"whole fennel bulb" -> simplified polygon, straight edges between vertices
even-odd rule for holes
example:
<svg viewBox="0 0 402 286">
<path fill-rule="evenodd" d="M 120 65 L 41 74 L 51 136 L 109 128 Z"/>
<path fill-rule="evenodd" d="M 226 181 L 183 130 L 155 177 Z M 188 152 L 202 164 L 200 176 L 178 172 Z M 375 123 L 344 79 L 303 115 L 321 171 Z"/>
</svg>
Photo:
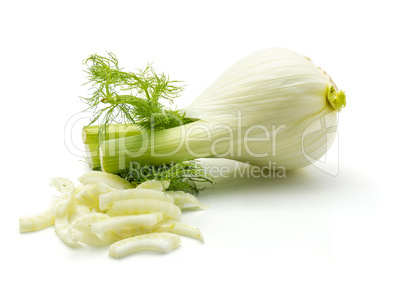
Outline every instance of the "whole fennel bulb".
<svg viewBox="0 0 402 286">
<path fill-rule="evenodd" d="M 309 59 L 285 48 L 271 48 L 256 52 L 242 59 L 225 72 L 189 105 L 183 109 L 187 117 L 200 120 L 182 126 L 151 133 L 105 141 L 100 149 L 102 169 L 107 172 L 118 172 L 129 167 L 131 162 L 145 164 L 158 165 L 199 158 L 218 157 L 230 159 L 262 167 L 269 166 L 273 163 L 288 170 L 301 168 L 310 164 L 322 157 L 327 151 L 336 137 L 336 133 L 338 112 L 346 105 L 345 94 L 338 89 L 330 77 Z"/>
<path fill-rule="evenodd" d="M 345 104 L 345 97 L 343 92 L 339 92 L 331 78 L 321 69 L 313 64 L 311 60 L 287 49 L 279 48 L 271 48 L 254 53 L 246 57 L 230 68 L 189 105 L 184 110 L 188 116 L 201 119 L 208 122 L 217 122 L 226 124 L 236 129 L 253 130 L 253 137 L 263 136 L 272 139 L 248 143 L 250 150 L 258 150 L 258 152 L 246 152 L 244 141 L 238 153 L 227 154 L 227 158 L 249 163 L 260 166 L 265 166 L 270 161 L 275 162 L 288 170 L 300 168 L 309 165 L 311 158 L 318 159 L 324 155 L 334 140 L 336 134 L 334 129 L 337 125 L 337 114 Z M 324 120 L 325 124 L 321 129 L 311 133 L 307 127 L 311 129 L 318 124 L 320 119 Z M 328 127 L 332 127 L 329 133 Z M 275 140 L 271 137 L 276 135 Z"/>
</svg>

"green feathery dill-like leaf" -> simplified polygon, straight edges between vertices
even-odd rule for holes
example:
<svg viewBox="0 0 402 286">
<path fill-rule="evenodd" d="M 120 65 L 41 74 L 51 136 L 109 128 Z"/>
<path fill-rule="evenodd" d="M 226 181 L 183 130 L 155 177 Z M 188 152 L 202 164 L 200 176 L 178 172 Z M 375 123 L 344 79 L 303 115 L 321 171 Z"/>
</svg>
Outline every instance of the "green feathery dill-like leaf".
<svg viewBox="0 0 402 286">
<path fill-rule="evenodd" d="M 195 161 L 183 161 L 170 164 L 171 165 L 154 166 L 148 165 L 142 166 L 138 164 L 134 164 L 126 171 L 120 174 L 120 176 L 135 184 L 139 184 L 148 180 L 165 180 L 170 182 L 168 189 L 165 191 L 182 191 L 194 195 L 198 195 L 200 190 L 195 183 L 206 182 L 213 184 L 214 180 L 212 176 L 205 173 L 201 165 Z"/>
<path fill-rule="evenodd" d="M 104 127 L 100 128 L 99 138 L 102 142 L 102 135 L 105 131 L 107 126 L 113 123 L 130 123 L 135 124 L 141 127 L 145 130 L 152 130 L 156 131 L 176 127 L 193 121 L 193 119 L 186 118 L 184 113 L 166 107 L 160 102 L 163 98 L 172 104 L 174 99 L 178 97 L 183 90 L 183 86 L 179 86 L 177 81 L 172 81 L 164 74 L 157 74 L 149 63 L 145 69 L 134 72 L 126 72 L 120 67 L 117 58 L 114 54 L 109 52 L 107 58 L 96 54 L 90 56 L 83 62 L 87 67 L 85 71 L 88 75 L 88 82 L 85 84 L 90 84 L 93 91 L 92 97 L 82 98 L 88 106 L 87 110 L 93 110 L 94 114 L 92 119 L 89 125 L 99 122 Z M 101 105 L 106 105 L 103 109 Z"/>
</svg>

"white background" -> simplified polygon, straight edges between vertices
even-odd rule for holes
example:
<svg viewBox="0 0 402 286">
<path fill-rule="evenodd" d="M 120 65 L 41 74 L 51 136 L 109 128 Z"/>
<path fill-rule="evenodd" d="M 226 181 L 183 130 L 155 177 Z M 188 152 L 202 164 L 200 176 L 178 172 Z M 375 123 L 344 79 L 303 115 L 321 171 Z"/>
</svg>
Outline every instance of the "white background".
<svg viewBox="0 0 402 286">
<path fill-rule="evenodd" d="M 107 285 L 126 285 L 142 283 L 149 285 L 217 285 L 221 283 L 247 282 L 251 285 L 401 285 L 402 249 L 401 221 L 402 211 L 400 118 L 402 65 L 401 10 L 396 1 L 199 1 L 39 1 L 2 1 L 0 6 L 1 56 L 1 203 L 1 260 L 3 264 L 0 280 L 11 279 L 8 285 L 58 285 Z M 18 216 L 41 212 L 55 193 L 48 185 L 50 177 L 63 176 L 74 180 L 87 169 L 80 152 L 71 147 L 73 143 L 80 149 L 80 122 L 66 128 L 72 130 L 73 140 L 65 145 L 65 127 L 70 118 L 85 108 L 79 97 L 88 95 L 82 61 L 92 53 L 114 52 L 126 68 L 142 67 L 153 61 L 155 69 L 169 74 L 171 78 L 186 81 L 187 87 L 179 104 L 184 105 L 201 92 L 227 68 L 250 53 L 266 47 L 287 47 L 311 58 L 331 75 L 339 87 L 347 92 L 347 106 L 340 116 L 339 147 L 331 149 L 331 155 L 339 155 L 339 175 L 331 176 L 312 166 L 292 173 L 285 180 L 255 179 L 224 180 L 199 199 L 210 207 L 209 211 L 184 213 L 183 220 L 197 226 L 204 232 L 206 244 L 184 237 L 180 248 L 166 255 L 141 253 L 118 260 L 108 257 L 106 248 L 92 248 L 70 249 L 60 241 L 52 228 L 29 234 L 18 234 Z"/>
</svg>

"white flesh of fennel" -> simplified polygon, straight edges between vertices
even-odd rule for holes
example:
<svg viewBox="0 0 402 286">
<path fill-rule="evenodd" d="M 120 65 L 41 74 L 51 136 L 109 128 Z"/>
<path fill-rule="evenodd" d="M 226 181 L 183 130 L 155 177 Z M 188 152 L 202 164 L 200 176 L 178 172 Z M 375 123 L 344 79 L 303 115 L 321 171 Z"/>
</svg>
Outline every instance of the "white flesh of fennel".
<svg viewBox="0 0 402 286">
<path fill-rule="evenodd" d="M 181 242 L 179 235 L 193 237 L 204 243 L 204 237 L 199 229 L 180 221 L 181 213 L 184 203 L 205 208 L 195 197 L 189 194 L 185 196 L 179 195 L 179 201 L 169 194 L 163 191 L 168 186 L 169 182 L 163 181 L 148 181 L 136 186 L 116 175 L 101 172 L 91 171 L 79 177 L 80 184 L 75 187 L 71 181 L 65 178 L 58 177 L 51 180 L 51 185 L 61 192 L 61 196 L 52 203 L 49 210 L 40 214 L 19 218 L 20 232 L 30 232 L 42 229 L 54 224 L 56 233 L 62 241 L 71 247 L 79 247 L 85 244 L 99 246 L 109 246 L 109 255 L 118 258 L 137 251 L 148 250 L 163 252 L 168 252 L 179 246 Z M 106 202 L 100 207 L 99 202 Z"/>
<path fill-rule="evenodd" d="M 159 165 L 186 160 L 215 157 L 231 159 L 262 167 L 270 166 L 272 162 L 288 171 L 309 165 L 323 156 L 335 140 L 339 112 L 345 104 L 345 94 L 338 90 L 330 77 L 320 68 L 315 66 L 311 60 L 292 51 L 281 48 L 272 48 L 253 53 L 240 61 L 225 72 L 189 105 L 183 109 L 187 117 L 200 120 L 182 126 L 155 132 L 145 132 L 140 135 L 126 137 L 105 141 L 100 148 L 101 163 L 103 171 L 115 173 L 128 168 L 132 162 L 147 165 Z"/>
<path fill-rule="evenodd" d="M 334 105 L 329 98 L 329 93 L 333 88 L 335 96 L 339 95 L 337 87 L 329 76 L 320 68 L 314 65 L 311 60 L 292 51 L 281 48 L 271 48 L 254 53 L 241 60 L 226 71 L 188 106 L 184 110 L 188 117 L 201 119 L 200 124 L 207 125 L 210 130 L 222 130 L 218 125 L 229 126 L 232 134 L 232 146 L 228 146 L 228 140 L 222 142 L 222 150 L 227 149 L 221 153 L 216 153 L 214 157 L 223 157 L 261 166 L 267 166 L 269 162 L 274 162 L 288 170 L 300 168 L 311 164 L 313 160 L 317 160 L 325 154 L 333 142 L 336 134 L 338 112 L 342 106 Z M 230 138 L 229 131 L 224 137 Z"/>
</svg>

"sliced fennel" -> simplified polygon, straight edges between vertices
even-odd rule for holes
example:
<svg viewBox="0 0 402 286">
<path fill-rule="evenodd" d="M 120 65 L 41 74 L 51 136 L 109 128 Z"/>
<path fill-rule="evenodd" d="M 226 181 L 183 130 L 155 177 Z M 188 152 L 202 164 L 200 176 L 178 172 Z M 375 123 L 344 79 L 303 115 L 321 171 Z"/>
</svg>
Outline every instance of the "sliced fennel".
<svg viewBox="0 0 402 286">
<path fill-rule="evenodd" d="M 197 207 L 201 209 L 208 209 L 209 207 L 199 202 L 199 200 L 194 196 L 190 194 L 180 191 L 169 191 L 166 193 L 172 197 L 173 197 L 174 203 L 174 204 L 178 206 L 182 209 L 184 206 L 189 204 Z"/>
<path fill-rule="evenodd" d="M 20 232 L 30 232 L 40 230 L 45 228 L 54 224 L 55 220 L 55 216 L 50 212 L 48 211 L 42 213 L 30 216 L 20 218 L 19 223 L 19 227 Z"/>
<path fill-rule="evenodd" d="M 51 203 L 49 210 L 39 214 L 20 218 L 19 222 L 20 232 L 33 232 L 54 225 L 55 232 L 64 243 L 71 247 L 79 247 L 85 244 L 97 246 L 109 246 L 110 256 L 121 257 L 130 253 L 142 250 L 154 250 L 162 252 L 167 252 L 177 247 L 181 243 L 178 235 L 182 235 L 195 238 L 203 242 L 203 235 L 199 229 L 190 225 L 180 222 L 181 211 L 174 198 L 164 191 L 170 182 L 162 181 L 147 181 L 136 187 L 117 175 L 91 171 L 79 177 L 80 184 L 74 185 L 69 179 L 59 177 L 51 179 L 51 185 L 61 192 L 60 196 Z M 197 199 L 189 194 L 185 194 L 186 202 L 196 203 Z M 128 186 L 131 189 L 123 189 Z"/>
<path fill-rule="evenodd" d="M 168 181 L 150 180 L 149 180 L 142 183 L 137 186 L 137 189 L 152 189 L 158 191 L 163 191 L 169 188 L 170 182 Z"/>
<path fill-rule="evenodd" d="M 113 188 L 120 189 L 129 189 L 133 187 L 131 183 L 124 179 L 116 175 L 97 171 L 91 171 L 84 174 L 77 179 L 84 185 L 91 184 L 97 184 L 102 183 L 107 185 Z"/>
<path fill-rule="evenodd" d="M 181 235 L 183 235 L 195 238 L 199 240 L 204 243 L 204 239 L 203 235 L 199 229 L 191 225 L 180 222 L 174 222 L 174 227 L 168 230 L 169 233 L 173 233 Z"/>
<path fill-rule="evenodd" d="M 117 200 L 118 201 L 133 199 L 150 199 L 169 202 L 174 203 L 173 197 L 165 193 L 160 191 L 156 191 L 152 189 L 143 189 L 138 187 L 134 189 L 118 190 L 105 194 L 99 196 L 99 206 L 101 210 L 107 210 L 111 208 Z"/>
<path fill-rule="evenodd" d="M 169 233 L 154 233 L 152 234 L 145 234 L 121 240 L 111 245 L 109 249 L 109 255 L 116 258 L 120 258 L 134 252 L 146 250 L 158 251 L 159 252 L 166 253 L 171 251 L 179 246 L 181 242 L 180 237 L 177 235 Z"/>
<path fill-rule="evenodd" d="M 123 200 L 115 201 L 110 209 L 105 213 L 111 216 L 129 215 L 145 213 L 162 212 L 165 219 L 180 220 L 182 213 L 179 207 L 174 204 L 170 202 L 153 199 L 129 199 Z"/>
<path fill-rule="evenodd" d="M 142 227 L 154 226 L 160 222 L 164 219 L 163 213 L 159 212 L 154 212 L 156 213 L 151 213 L 135 215 L 123 216 L 114 217 L 110 217 L 106 220 L 105 220 L 91 224 L 91 231 L 94 233 L 103 233 L 108 231 L 112 231 L 117 228 L 126 227 L 139 227 L 144 226 Z"/>
</svg>

